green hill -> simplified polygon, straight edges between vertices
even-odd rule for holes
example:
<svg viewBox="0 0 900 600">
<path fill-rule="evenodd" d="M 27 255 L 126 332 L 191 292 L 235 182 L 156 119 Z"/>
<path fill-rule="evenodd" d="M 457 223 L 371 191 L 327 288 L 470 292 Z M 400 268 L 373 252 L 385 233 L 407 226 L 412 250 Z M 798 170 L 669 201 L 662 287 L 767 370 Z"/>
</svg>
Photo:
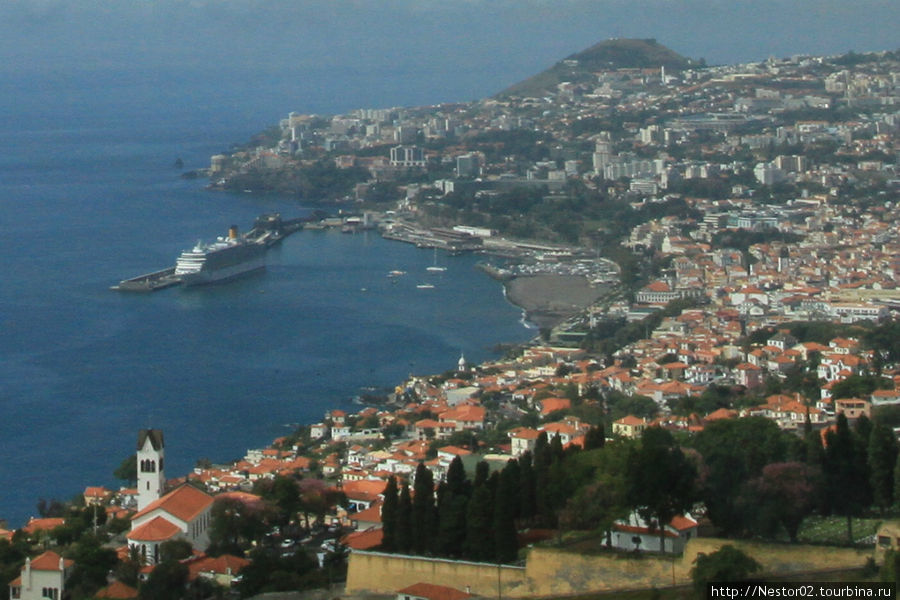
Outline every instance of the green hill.
<svg viewBox="0 0 900 600">
<path fill-rule="evenodd" d="M 587 49 L 567 57 L 546 70 L 512 86 L 499 93 L 497 97 L 541 95 L 563 81 L 577 83 L 593 81 L 593 72 L 605 70 L 632 68 L 658 68 L 665 65 L 666 70 L 677 71 L 690 67 L 693 62 L 651 39 L 611 39 L 599 43 Z"/>
</svg>

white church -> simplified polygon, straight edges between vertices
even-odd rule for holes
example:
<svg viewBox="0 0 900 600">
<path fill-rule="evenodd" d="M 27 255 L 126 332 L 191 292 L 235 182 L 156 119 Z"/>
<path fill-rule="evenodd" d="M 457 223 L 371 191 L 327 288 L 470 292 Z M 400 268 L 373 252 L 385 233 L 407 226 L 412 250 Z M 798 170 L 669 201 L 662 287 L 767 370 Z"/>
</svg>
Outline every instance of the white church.
<svg viewBox="0 0 900 600">
<path fill-rule="evenodd" d="M 143 562 L 155 565 L 160 559 L 160 544 L 172 540 L 187 540 L 195 550 L 205 551 L 209 544 L 208 530 L 210 523 L 213 498 L 205 492 L 187 483 L 166 492 L 166 481 L 164 473 L 164 441 L 162 431 L 151 429 L 139 431 L 137 449 L 138 511 L 132 518 L 130 531 L 127 536 L 129 549 L 137 552 Z"/>
</svg>

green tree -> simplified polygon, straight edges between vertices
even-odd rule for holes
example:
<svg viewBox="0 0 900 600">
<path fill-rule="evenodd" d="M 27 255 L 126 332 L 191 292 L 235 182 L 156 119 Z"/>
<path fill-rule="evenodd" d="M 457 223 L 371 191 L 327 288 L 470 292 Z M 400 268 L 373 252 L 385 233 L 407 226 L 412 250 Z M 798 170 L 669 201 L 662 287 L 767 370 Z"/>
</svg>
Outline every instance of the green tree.
<svg viewBox="0 0 900 600">
<path fill-rule="evenodd" d="M 518 555 L 517 532 L 515 522 L 518 503 L 517 496 L 519 485 L 519 470 L 515 459 L 511 459 L 500 473 L 495 496 L 493 522 L 494 544 L 494 559 L 499 563 L 507 563 L 515 561 Z"/>
<path fill-rule="evenodd" d="M 893 550 L 889 550 L 885 553 L 883 562 L 879 572 L 879 579 L 884 582 L 889 582 L 897 584 L 900 584 L 900 552 Z"/>
<path fill-rule="evenodd" d="M 660 549 L 664 551 L 665 527 L 674 517 L 687 511 L 696 499 L 696 469 L 678 446 L 670 432 L 658 427 L 652 427 L 645 430 L 642 436 L 640 448 L 629 457 L 628 463 L 627 496 L 631 505 L 636 507 L 639 514 L 648 522 L 655 519 L 660 533 Z"/>
<path fill-rule="evenodd" d="M 436 519 L 433 476 L 431 471 L 420 461 L 415 473 L 412 513 L 413 543 L 412 550 L 418 554 L 424 554 L 432 545 L 436 531 Z"/>
<path fill-rule="evenodd" d="M 127 456 L 114 471 L 113 475 L 116 479 L 128 482 L 129 485 L 134 486 L 137 481 L 137 459 L 136 454 L 132 453 Z"/>
<path fill-rule="evenodd" d="M 818 470 L 799 462 L 770 463 L 765 466 L 760 477 L 748 482 L 744 506 L 757 531 L 773 535 L 779 525 L 784 527 L 792 543 L 797 542 L 797 534 L 802 521 L 816 508 L 816 500 L 821 491 L 820 483 L 821 475 Z"/>
<path fill-rule="evenodd" d="M 456 455 L 449 466 L 445 482 L 441 484 L 438 507 L 438 527 L 436 545 L 439 554 L 447 556 L 458 556 L 462 554 L 466 533 L 466 512 L 470 493 L 470 489 L 460 457 Z"/>
<path fill-rule="evenodd" d="M 412 502 L 408 483 L 404 482 L 399 495 L 396 518 L 396 526 L 395 545 L 398 552 L 408 552 L 412 549 L 413 545 Z"/>
<path fill-rule="evenodd" d="M 251 564 L 245 567 L 241 572 L 242 580 L 238 587 L 242 597 L 248 597 L 267 592 L 290 591 L 296 591 L 320 586 L 325 583 L 323 575 L 318 569 L 318 563 L 316 559 L 305 552 L 301 551 L 290 556 L 282 557 L 269 549 L 259 548 L 250 553 Z"/>
<path fill-rule="evenodd" d="M 235 498 L 219 497 L 214 500 L 211 510 L 209 531 L 210 545 L 208 553 L 213 556 L 224 554 L 233 554 L 240 555 L 254 543 L 260 541 L 268 528 L 268 522 L 276 519 L 272 509 L 266 504 L 247 503 Z"/>
<path fill-rule="evenodd" d="M 255 487 L 255 491 L 265 499 L 273 504 L 278 510 L 278 522 L 285 526 L 297 513 L 301 508 L 300 488 L 296 479 L 279 475 L 271 480 L 260 480 Z"/>
<path fill-rule="evenodd" d="M 67 550 L 67 556 L 76 562 L 71 577 L 67 583 L 67 587 L 72 593 L 74 597 L 90 597 L 99 589 L 107 584 L 107 575 L 118 564 L 118 558 L 114 549 L 104 547 L 96 536 L 89 534 L 83 536 Z"/>
<path fill-rule="evenodd" d="M 189 570 L 186 565 L 177 561 L 171 560 L 158 563 L 146 581 L 139 589 L 139 600 L 172 600 L 184 597 L 185 589 L 188 583 Z"/>
<path fill-rule="evenodd" d="M 868 456 L 868 462 L 871 488 L 874 502 L 882 514 L 894 503 L 894 469 L 897 462 L 898 448 L 896 439 L 891 428 L 877 421 L 869 435 Z"/>
<path fill-rule="evenodd" d="M 737 419 L 721 420 L 709 424 L 693 439 L 693 446 L 703 457 L 705 476 L 699 494 L 707 507 L 710 519 L 717 528 L 729 535 L 740 535 L 746 528 L 743 511 L 737 506 L 744 482 L 759 476 L 766 464 L 785 461 L 787 457 L 787 437 L 774 422 L 762 416 Z"/>
<path fill-rule="evenodd" d="M 894 386 L 890 380 L 872 375 L 851 375 L 845 379 L 837 382 L 832 387 L 832 396 L 834 399 L 849 398 L 866 398 L 870 396 L 872 392 L 878 389 L 889 389 Z"/>
<path fill-rule="evenodd" d="M 173 561 L 179 561 L 188 558 L 192 555 L 193 549 L 191 543 L 186 540 L 180 540 L 176 539 L 163 542 L 160 546 L 160 558 L 162 562 Z"/>
<path fill-rule="evenodd" d="M 627 516 L 630 510 L 627 498 L 627 481 L 625 475 L 629 458 L 633 449 L 632 442 L 624 441 L 600 449 L 583 453 L 578 458 L 567 462 L 570 471 L 578 471 L 580 462 L 590 467 L 577 489 L 567 501 L 560 515 L 560 526 L 569 529 L 602 529 L 606 534 L 607 546 L 612 544 L 612 526 L 615 520 Z"/>
<path fill-rule="evenodd" d="M 488 561 L 494 557 L 493 519 L 494 515 L 494 494 L 498 476 L 488 476 L 488 464 L 481 460 L 476 468 L 476 476 L 472 494 L 467 505 L 466 522 L 466 538 L 464 544 L 464 553 L 467 558 L 476 561 Z"/>
<path fill-rule="evenodd" d="M 601 423 L 591 427 L 585 435 L 584 448 L 586 450 L 591 450 L 601 448 L 605 445 L 605 431 L 602 423 Z"/>
<path fill-rule="evenodd" d="M 700 553 L 695 559 L 691 574 L 695 590 L 700 595 L 705 597 L 707 584 L 715 582 L 730 582 L 743 580 L 761 570 L 761 565 L 754 559 L 732 545 L 726 544 L 716 551 L 709 554 Z"/>
<path fill-rule="evenodd" d="M 520 488 L 519 495 L 520 499 L 519 518 L 526 522 L 532 521 L 537 513 L 536 485 L 535 472 L 532 463 L 532 453 L 525 451 L 518 459 L 520 470 Z M 485 471 L 487 471 L 487 463 L 484 463 Z"/>
<path fill-rule="evenodd" d="M 826 495 L 831 511 L 847 518 L 848 543 L 853 544 L 852 525 L 852 518 L 859 515 L 871 502 L 871 491 L 869 485 L 868 469 L 865 454 L 850 428 L 844 413 L 838 413 L 835 431 L 829 431 L 826 437 L 825 466 Z"/>
<path fill-rule="evenodd" d="M 381 511 L 382 529 L 383 534 L 381 547 L 384 551 L 391 552 L 396 550 L 397 546 L 396 540 L 397 536 L 397 517 L 399 497 L 396 477 L 390 476 L 384 492 L 384 500 Z"/>
</svg>

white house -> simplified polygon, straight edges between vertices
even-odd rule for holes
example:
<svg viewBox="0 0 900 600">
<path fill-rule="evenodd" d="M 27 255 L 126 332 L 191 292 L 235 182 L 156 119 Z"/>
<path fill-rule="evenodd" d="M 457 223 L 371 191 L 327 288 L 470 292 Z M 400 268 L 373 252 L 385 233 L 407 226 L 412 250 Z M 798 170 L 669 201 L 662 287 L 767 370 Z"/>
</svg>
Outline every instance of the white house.
<svg viewBox="0 0 900 600">
<path fill-rule="evenodd" d="M 687 512 L 683 515 L 674 517 L 664 528 L 665 547 L 660 550 L 660 532 L 657 526 L 652 527 L 634 511 L 626 520 L 618 520 L 613 525 L 612 544 L 615 548 L 628 551 L 639 550 L 656 552 L 681 553 L 689 539 L 697 537 L 698 524 Z"/>
<path fill-rule="evenodd" d="M 19 577 L 10 582 L 10 600 L 59 600 L 65 595 L 65 584 L 72 571 L 74 561 L 63 558 L 54 552 L 48 551 L 33 559 L 27 558 Z"/>
<path fill-rule="evenodd" d="M 508 436 L 511 442 L 511 453 L 513 457 L 518 457 L 527 452 L 533 451 L 540 432 L 536 430 L 524 427 L 519 427 L 508 432 Z"/>
</svg>

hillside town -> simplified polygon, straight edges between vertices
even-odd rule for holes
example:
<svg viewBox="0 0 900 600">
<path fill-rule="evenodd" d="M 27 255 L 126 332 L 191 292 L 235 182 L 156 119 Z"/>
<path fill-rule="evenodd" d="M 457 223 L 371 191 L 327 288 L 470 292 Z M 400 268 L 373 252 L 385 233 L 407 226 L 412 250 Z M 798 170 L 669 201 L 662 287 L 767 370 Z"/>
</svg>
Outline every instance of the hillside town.
<svg viewBox="0 0 900 600">
<path fill-rule="evenodd" d="M 496 275 L 506 280 L 543 274 L 584 276 L 585 286 L 605 286 L 597 301 L 549 324 L 533 342 L 481 365 L 456 356 L 443 374 L 414 374 L 354 413 L 337 409 L 231 464 L 200 464 L 176 479 L 165 472 L 163 431 L 143 429 L 119 490 L 90 485 L 77 505 L 50 507 L 19 531 L 1 530 L 0 560 L 13 598 L 147 598 L 173 581 L 203 598 L 325 587 L 333 595 L 369 592 L 388 598 L 494 597 L 501 590 L 501 562 L 506 596 L 553 596 L 532 574 L 535 553 L 579 543 L 612 556 L 696 557 L 698 538 L 796 544 L 803 518 L 825 514 L 847 519 L 846 552 L 829 564 L 753 557 L 764 574 L 802 573 L 891 564 L 900 545 L 898 436 L 900 432 L 900 207 L 897 139 L 900 132 L 900 55 L 887 52 L 826 57 L 799 56 L 740 65 L 592 69 L 586 80 L 575 57 L 555 67 L 574 76 L 547 89 L 510 93 L 471 103 L 410 108 L 364 109 L 338 116 L 289 114 L 261 145 L 213 158 L 209 174 L 212 187 L 318 194 L 326 187 L 349 216 L 335 221 L 349 231 L 374 223 L 387 237 L 451 251 L 485 251 Z M 390 562 L 390 555 L 490 565 L 492 575 L 464 580 Z M 685 491 L 664 508 L 646 493 L 651 449 L 673 458 L 669 497 L 684 483 Z M 675 557 L 670 572 L 601 587 L 571 581 L 553 594 L 664 587 L 676 584 Z M 796 520 L 753 512 L 751 505 L 791 505 Z M 773 492 L 778 470 L 794 478 L 789 502 Z M 878 529 L 853 536 L 853 518 L 879 516 Z M 495 510 L 502 497 L 515 498 L 516 510 Z M 384 559 L 377 578 L 361 565 Z M 690 585 L 690 574 L 678 570 L 677 585 Z M 487 517 L 475 502 L 486 493 Z M 428 525 L 416 507 L 437 519 Z"/>
</svg>

